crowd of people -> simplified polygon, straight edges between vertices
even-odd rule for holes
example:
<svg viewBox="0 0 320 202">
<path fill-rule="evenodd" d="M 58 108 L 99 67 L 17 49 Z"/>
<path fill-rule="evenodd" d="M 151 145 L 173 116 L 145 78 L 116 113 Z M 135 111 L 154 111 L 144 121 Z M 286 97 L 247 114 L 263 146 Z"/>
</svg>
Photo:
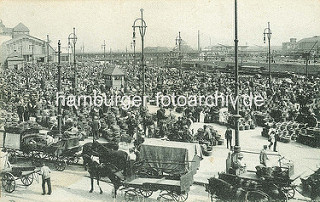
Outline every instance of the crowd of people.
<svg viewBox="0 0 320 202">
<path fill-rule="evenodd" d="M 92 136 L 96 139 L 102 136 L 111 141 L 116 139 L 128 137 L 136 139 L 144 134 L 149 137 L 166 137 L 171 140 L 182 141 L 195 141 L 205 130 L 192 131 L 190 127 L 193 122 L 203 121 L 203 115 L 206 122 L 212 122 L 215 113 L 224 107 L 220 99 L 217 106 L 208 106 L 204 105 L 177 107 L 171 105 L 164 107 L 160 106 L 156 114 L 152 114 L 146 107 L 131 107 L 125 110 L 120 106 L 92 106 L 81 104 L 78 108 L 66 106 L 62 106 L 62 131 L 72 131 L 79 134 L 83 137 Z M 57 82 L 58 78 L 56 65 L 36 64 L 32 66 L 26 66 L 21 69 L 4 69 L 1 75 L 1 107 L 4 111 L 7 123 L 29 121 L 30 117 L 41 125 L 50 129 L 57 130 Z M 319 95 L 320 78 L 312 78 L 308 80 L 302 77 L 282 78 L 273 78 L 271 90 L 268 86 L 268 78 L 257 75 L 251 76 L 240 76 L 239 95 L 250 94 L 261 95 L 265 101 L 262 106 L 248 106 L 240 105 L 240 114 L 244 119 L 256 123 L 255 113 L 258 111 L 265 114 L 275 122 L 294 120 L 298 122 L 306 123 L 311 127 L 315 127 L 320 117 L 320 112 L 316 100 Z M 163 95 L 187 95 L 204 96 L 213 95 L 217 92 L 221 94 L 233 94 L 235 85 L 233 76 L 227 73 L 202 71 L 195 69 L 186 69 L 181 72 L 175 68 L 163 68 L 151 66 L 146 68 L 145 92 L 150 98 L 154 98 L 159 92 Z M 88 61 L 77 65 L 77 85 L 76 90 L 72 88 L 74 69 L 66 65 L 62 65 L 62 91 L 64 95 L 91 95 L 95 89 L 98 95 L 109 97 L 113 95 L 142 95 L 142 83 L 140 67 L 127 64 L 123 70 L 126 72 L 125 79 L 126 84 L 119 89 L 108 88 L 105 83 L 104 72 L 105 67 L 92 62 Z M 214 132 L 207 131 L 206 141 L 211 141 L 215 136 Z M 172 114 L 166 115 L 166 109 L 180 113 L 182 117 L 176 117 Z M 234 109 L 230 106 L 227 113 L 232 114 Z M 232 115 L 228 122 L 232 125 Z"/>
</svg>

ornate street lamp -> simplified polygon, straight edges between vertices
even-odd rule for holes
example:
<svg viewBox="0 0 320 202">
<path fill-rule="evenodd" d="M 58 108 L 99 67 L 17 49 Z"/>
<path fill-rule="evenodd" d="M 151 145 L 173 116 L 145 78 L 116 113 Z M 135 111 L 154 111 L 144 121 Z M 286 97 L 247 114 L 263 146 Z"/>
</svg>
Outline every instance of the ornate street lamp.
<svg viewBox="0 0 320 202">
<path fill-rule="evenodd" d="M 239 76 L 238 71 L 239 73 L 238 62 L 238 29 L 237 10 L 237 0 L 235 0 L 235 40 L 234 38 L 235 46 L 235 50 L 234 48 L 235 54 L 235 67 L 234 71 L 235 79 L 235 96 L 238 97 L 239 95 Z M 240 153 L 240 149 L 241 151 L 239 140 L 239 120 L 241 117 L 241 115 L 239 113 L 239 99 L 237 99 L 235 109 L 234 119 L 235 123 L 235 140 L 234 153 L 237 157 Z"/>
<path fill-rule="evenodd" d="M 74 62 L 73 60 L 74 68 L 74 75 L 73 88 L 75 94 L 76 92 L 76 88 L 77 84 L 76 82 L 77 78 L 76 71 L 76 60 L 75 45 L 77 41 L 77 37 L 75 33 L 75 28 L 73 28 L 73 33 L 69 34 L 68 38 L 68 42 L 69 46 L 71 44 L 71 40 L 72 40 L 73 46 L 73 50 Z"/>
<path fill-rule="evenodd" d="M 143 72 L 143 78 L 142 83 L 143 81 L 142 94 L 142 106 L 146 106 L 145 105 L 143 97 L 145 94 L 145 72 L 144 55 L 144 38 L 147 26 L 145 21 L 143 19 L 143 9 L 140 9 L 141 14 L 141 18 L 137 18 L 134 22 L 133 27 L 132 25 L 133 31 L 133 39 L 135 42 L 136 33 L 135 29 L 138 28 L 140 33 L 142 46 L 141 55 L 141 68 Z M 140 25 L 136 25 L 136 22 L 139 21 L 142 23 Z"/>
<path fill-rule="evenodd" d="M 271 74 L 271 44 L 270 46 L 271 37 L 272 33 L 270 27 L 270 22 L 268 22 L 268 27 L 264 29 L 264 44 L 266 40 L 266 36 L 267 34 L 268 42 L 268 60 L 269 76 L 269 88 L 272 89 Z"/>
</svg>

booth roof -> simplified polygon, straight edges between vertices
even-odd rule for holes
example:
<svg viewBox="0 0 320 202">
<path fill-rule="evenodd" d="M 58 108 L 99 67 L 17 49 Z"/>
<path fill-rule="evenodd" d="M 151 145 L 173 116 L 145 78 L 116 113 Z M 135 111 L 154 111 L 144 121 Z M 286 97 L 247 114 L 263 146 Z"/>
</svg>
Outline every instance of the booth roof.
<svg viewBox="0 0 320 202">
<path fill-rule="evenodd" d="M 111 66 L 113 67 L 107 67 L 109 68 L 105 69 L 104 74 L 106 75 L 110 75 L 114 76 L 112 75 L 116 76 L 117 74 L 117 76 L 121 75 L 125 75 L 125 73 L 120 68 L 116 66 Z"/>
</svg>

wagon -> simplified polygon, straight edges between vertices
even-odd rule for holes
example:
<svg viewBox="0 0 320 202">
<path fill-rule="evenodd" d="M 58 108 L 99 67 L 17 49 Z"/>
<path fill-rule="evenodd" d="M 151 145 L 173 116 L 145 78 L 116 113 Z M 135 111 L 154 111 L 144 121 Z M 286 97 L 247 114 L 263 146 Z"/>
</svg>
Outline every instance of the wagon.
<svg viewBox="0 0 320 202">
<path fill-rule="evenodd" d="M 242 173 L 235 174 L 225 173 L 219 173 L 218 178 L 213 177 L 207 180 L 209 181 L 206 191 L 211 194 L 211 198 L 216 197 L 223 200 L 235 200 L 235 199 L 247 201 L 271 201 L 269 200 L 284 201 L 294 198 L 295 193 L 296 185 L 292 184 L 299 176 L 293 178 L 293 163 L 290 161 L 283 163 L 284 159 L 282 156 L 279 160 L 279 166 L 272 167 L 256 166 L 257 171 L 246 171 Z"/>
<path fill-rule="evenodd" d="M 16 157 L 18 153 L 22 154 L 25 158 L 31 158 L 32 162 L 36 165 L 40 161 L 46 160 L 52 162 L 57 170 L 62 171 L 66 168 L 66 163 L 77 163 L 80 157 L 75 154 L 81 150 L 81 145 L 79 145 L 79 140 L 77 137 L 73 138 L 68 138 L 62 139 L 55 143 L 48 144 L 47 139 L 48 136 L 37 133 L 30 133 L 32 134 L 24 133 L 19 134 L 13 133 L 5 133 L 3 139 L 3 147 L 11 151 L 11 155 Z"/>
<path fill-rule="evenodd" d="M 200 164 L 200 160 L 202 157 L 201 149 L 199 144 L 191 143 L 186 143 L 169 141 L 165 141 L 157 139 L 147 139 L 146 142 L 141 145 L 140 152 L 140 160 L 145 163 L 137 170 L 134 175 L 126 179 L 124 183 L 126 200 L 133 200 L 137 197 L 150 197 L 155 191 L 162 190 L 157 200 L 165 200 L 184 201 L 188 198 L 188 194 L 190 187 L 193 183 L 193 177 L 197 170 Z"/>
<path fill-rule="evenodd" d="M 24 186 L 28 186 L 32 184 L 35 177 L 36 178 L 38 177 L 35 173 L 35 167 L 33 166 L 11 166 L 8 160 L 8 155 L 4 155 L 6 156 L 3 156 L 4 159 L 3 164 L 4 162 L 3 168 L 1 172 L 1 180 L 2 186 L 6 192 L 11 193 L 16 189 L 17 180 L 21 180 L 21 181 Z"/>
</svg>

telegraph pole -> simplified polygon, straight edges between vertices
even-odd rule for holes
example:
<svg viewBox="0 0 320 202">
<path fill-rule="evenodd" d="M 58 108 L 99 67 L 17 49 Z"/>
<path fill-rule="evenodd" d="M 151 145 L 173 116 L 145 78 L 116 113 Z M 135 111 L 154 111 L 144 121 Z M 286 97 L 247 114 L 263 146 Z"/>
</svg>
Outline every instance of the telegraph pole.
<svg viewBox="0 0 320 202">
<path fill-rule="evenodd" d="M 106 46 L 105 39 L 103 45 L 100 46 L 103 48 L 104 52 L 104 66 L 105 68 L 106 58 L 106 54 L 105 50 Z"/>
<path fill-rule="evenodd" d="M 179 31 L 178 37 L 176 39 L 176 45 L 178 45 L 179 55 L 178 54 L 179 60 L 179 72 L 181 78 L 182 66 L 182 59 L 181 48 L 181 44 L 182 40 L 180 34 L 180 33 Z"/>
<path fill-rule="evenodd" d="M 49 35 L 47 35 L 47 78 L 49 78 L 49 71 L 50 73 L 49 66 L 49 46 L 50 40 L 49 39 Z"/>
<path fill-rule="evenodd" d="M 110 57 L 110 63 L 112 63 L 112 50 L 110 46 L 110 55 L 109 53 Z"/>
<path fill-rule="evenodd" d="M 75 38 L 73 42 L 74 45 L 73 46 L 74 51 L 73 49 L 74 57 L 74 84 L 75 86 L 74 91 L 76 94 L 77 83 L 77 79 L 76 64 L 76 50 L 75 46 L 76 42 L 75 28 L 73 28 L 73 34 Z"/>
<path fill-rule="evenodd" d="M 127 46 L 126 47 L 126 58 L 127 66 L 129 64 L 128 59 Z"/>
<path fill-rule="evenodd" d="M 61 46 L 60 39 L 58 42 L 58 81 L 57 88 L 59 94 L 61 91 L 61 69 L 60 60 Z M 58 106 L 58 130 L 60 135 L 62 133 L 61 128 L 62 128 L 61 124 L 62 126 L 62 121 L 61 106 L 61 102 L 59 99 Z"/>
</svg>

